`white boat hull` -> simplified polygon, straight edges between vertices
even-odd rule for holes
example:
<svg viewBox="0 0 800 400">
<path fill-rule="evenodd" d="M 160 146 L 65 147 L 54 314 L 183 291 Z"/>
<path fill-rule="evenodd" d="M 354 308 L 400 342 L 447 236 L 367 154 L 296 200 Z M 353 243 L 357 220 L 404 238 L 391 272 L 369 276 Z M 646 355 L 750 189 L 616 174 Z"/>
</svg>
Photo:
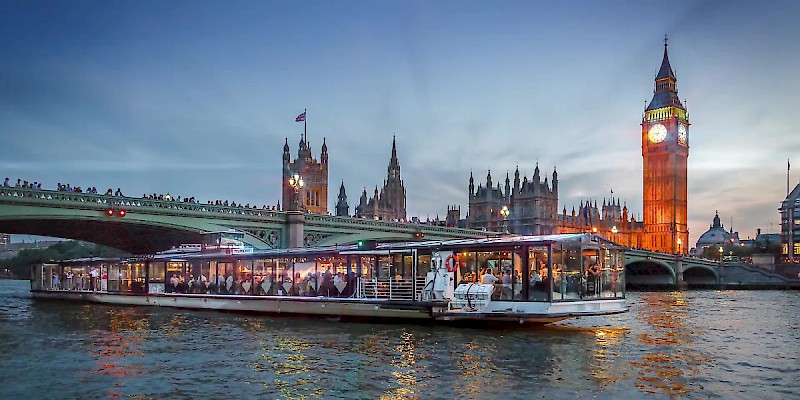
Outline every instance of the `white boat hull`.
<svg viewBox="0 0 800 400">
<path fill-rule="evenodd" d="M 397 301 L 378 299 L 362 299 L 315 297 L 180 294 L 132 294 L 103 292 L 53 291 L 32 291 L 32 297 L 39 299 L 80 301 L 114 305 L 171 307 L 179 308 L 274 314 L 334 317 L 375 318 L 401 320 L 458 322 L 480 321 L 485 322 L 531 324 L 545 324 L 580 316 L 604 315 L 626 312 L 623 299 L 598 301 L 546 302 L 520 302 L 494 301 L 489 308 L 478 311 L 468 311 L 448 308 L 445 302 L 429 302 Z"/>
</svg>

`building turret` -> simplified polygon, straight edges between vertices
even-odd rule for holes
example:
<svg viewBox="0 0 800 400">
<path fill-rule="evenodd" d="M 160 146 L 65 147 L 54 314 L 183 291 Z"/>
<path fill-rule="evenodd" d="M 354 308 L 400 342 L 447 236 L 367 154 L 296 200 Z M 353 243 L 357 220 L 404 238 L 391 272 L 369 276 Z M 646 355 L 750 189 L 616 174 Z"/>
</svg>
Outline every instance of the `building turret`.
<svg viewBox="0 0 800 400">
<path fill-rule="evenodd" d="M 518 166 L 518 164 L 515 171 L 514 186 L 514 190 L 513 194 L 516 195 L 520 190 L 520 174 Z"/>
<path fill-rule="evenodd" d="M 469 197 L 470 201 L 473 199 L 475 195 L 475 191 L 474 180 L 472 171 L 470 172 L 469 185 Z"/>
<path fill-rule="evenodd" d="M 347 198 L 344 185 L 342 180 L 339 192 L 337 205 L 336 206 L 336 216 L 349 216 L 349 206 L 347 202 Z"/>
<path fill-rule="evenodd" d="M 505 188 L 504 199 L 508 202 L 510 201 L 511 197 L 511 190 L 509 174 L 507 171 L 507 175 L 505 181 Z"/>
<path fill-rule="evenodd" d="M 486 185 L 487 189 L 491 190 L 493 186 L 492 183 L 491 175 L 491 171 L 489 170 L 488 169 Z"/>
<path fill-rule="evenodd" d="M 558 187 L 558 178 L 556 168 L 554 165 L 553 177 L 552 182 L 553 190 L 557 195 Z"/>
<path fill-rule="evenodd" d="M 328 150 L 325 137 L 324 139 L 323 137 L 323 144 L 321 150 L 321 155 L 320 157 L 321 163 L 327 164 L 328 162 Z"/>
</svg>

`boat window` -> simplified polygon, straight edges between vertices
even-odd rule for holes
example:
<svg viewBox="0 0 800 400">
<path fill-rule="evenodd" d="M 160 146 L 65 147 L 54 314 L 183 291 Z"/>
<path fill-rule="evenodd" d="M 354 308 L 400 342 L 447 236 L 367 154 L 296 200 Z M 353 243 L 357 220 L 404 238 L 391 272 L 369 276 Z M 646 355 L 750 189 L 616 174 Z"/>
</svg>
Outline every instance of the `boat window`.
<svg viewBox="0 0 800 400">
<path fill-rule="evenodd" d="M 512 267 L 510 275 L 504 275 L 501 279 L 504 285 L 504 289 L 508 289 L 508 280 L 511 280 L 511 300 L 518 301 L 523 300 L 523 290 L 525 283 L 522 278 L 523 268 L 523 250 L 515 250 L 512 254 L 513 267 Z"/>
<path fill-rule="evenodd" d="M 297 289 L 299 296 L 316 296 L 319 284 L 317 269 L 317 264 L 318 260 L 302 258 L 295 258 L 293 266 L 295 275 L 299 274 L 302 279 L 300 285 Z"/>
<path fill-rule="evenodd" d="M 271 281 L 269 277 L 271 269 L 272 260 L 259 259 L 252 261 L 253 286 L 251 292 L 255 295 L 268 295 L 271 288 Z"/>
<path fill-rule="evenodd" d="M 562 251 L 563 259 L 563 263 L 559 264 L 559 268 L 554 268 L 553 276 L 554 280 L 554 299 L 561 300 L 578 300 L 581 298 L 582 272 L 582 268 L 580 250 L 568 248 Z"/>
<path fill-rule="evenodd" d="M 617 250 L 605 250 L 604 253 L 605 256 L 604 273 L 606 277 L 603 289 L 604 297 L 620 298 L 624 298 L 624 253 Z"/>
<path fill-rule="evenodd" d="M 236 284 L 237 286 L 237 294 L 248 295 L 252 294 L 253 275 L 252 274 L 252 260 L 237 260 L 237 269 L 239 277 Z"/>
<path fill-rule="evenodd" d="M 477 257 L 478 265 L 480 269 L 478 275 L 478 282 L 485 284 L 495 284 L 492 296 L 492 300 L 511 300 L 513 295 L 512 288 L 512 275 L 514 271 L 512 257 L 512 253 L 508 251 L 495 251 L 491 252 L 478 252 Z"/>
<path fill-rule="evenodd" d="M 378 256 L 378 263 L 377 276 L 379 280 L 387 280 L 392 274 L 392 256 Z"/>
<path fill-rule="evenodd" d="M 165 282 L 165 262 L 157 261 L 150 261 L 148 267 L 149 272 L 148 289 L 148 293 L 162 293 L 166 291 Z"/>
<path fill-rule="evenodd" d="M 478 275 L 478 269 L 477 252 L 462 252 L 458 254 L 461 277 L 459 283 L 471 283 L 478 282 L 480 278 Z M 446 260 L 442 260 L 444 263 Z"/>
<path fill-rule="evenodd" d="M 190 269 L 195 277 L 195 281 L 191 291 L 194 293 L 203 294 L 207 293 L 212 282 L 209 278 L 210 272 L 210 261 L 201 261 L 195 260 L 190 262 Z"/>
<path fill-rule="evenodd" d="M 549 301 L 550 280 L 548 278 L 548 271 L 547 267 L 548 261 L 548 251 L 547 247 L 530 247 L 528 257 L 528 300 L 535 301 Z"/>
<path fill-rule="evenodd" d="M 417 259 L 417 276 L 422 278 L 426 277 L 427 273 L 430 272 L 431 266 L 431 254 L 425 254 L 419 253 Z"/>
<path fill-rule="evenodd" d="M 565 298 L 566 290 L 566 281 L 561 278 L 564 276 L 564 260 L 566 256 L 566 251 L 561 247 L 555 247 L 554 245 L 552 252 L 552 264 L 550 276 L 546 278 L 549 281 L 545 284 L 551 288 L 552 298 L 554 300 L 562 300 Z"/>
<path fill-rule="evenodd" d="M 108 291 L 112 292 L 116 292 L 120 291 L 120 269 L 121 263 L 114 263 L 109 267 L 108 276 Z"/>
<path fill-rule="evenodd" d="M 292 259 L 286 258 L 278 259 L 276 267 L 276 294 L 280 296 L 287 296 L 289 295 L 293 285 L 293 266 Z"/>
<path fill-rule="evenodd" d="M 166 287 L 165 291 L 169 293 L 173 293 L 178 291 L 178 287 L 180 282 L 183 275 L 182 267 L 182 263 L 176 262 L 166 262 L 166 277 L 167 281 L 165 287 Z M 163 267 L 163 263 L 158 263 L 161 264 Z"/>
<path fill-rule="evenodd" d="M 584 273 L 582 276 L 581 297 L 587 299 L 599 298 L 601 295 L 605 274 L 603 270 L 603 265 L 599 249 L 584 248 L 582 251 L 582 258 Z"/>
</svg>

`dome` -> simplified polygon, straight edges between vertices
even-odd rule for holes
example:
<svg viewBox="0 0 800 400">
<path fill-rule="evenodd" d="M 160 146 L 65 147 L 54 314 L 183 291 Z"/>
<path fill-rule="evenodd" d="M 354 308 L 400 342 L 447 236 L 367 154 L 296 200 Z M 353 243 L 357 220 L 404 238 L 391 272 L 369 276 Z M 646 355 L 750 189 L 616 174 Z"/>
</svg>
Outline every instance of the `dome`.
<svg viewBox="0 0 800 400">
<path fill-rule="evenodd" d="M 695 247 L 699 250 L 714 245 L 718 245 L 726 242 L 731 239 L 737 239 L 737 235 L 732 232 L 726 231 L 722 225 L 719 216 L 717 212 L 709 229 L 700 236 Z"/>
</svg>

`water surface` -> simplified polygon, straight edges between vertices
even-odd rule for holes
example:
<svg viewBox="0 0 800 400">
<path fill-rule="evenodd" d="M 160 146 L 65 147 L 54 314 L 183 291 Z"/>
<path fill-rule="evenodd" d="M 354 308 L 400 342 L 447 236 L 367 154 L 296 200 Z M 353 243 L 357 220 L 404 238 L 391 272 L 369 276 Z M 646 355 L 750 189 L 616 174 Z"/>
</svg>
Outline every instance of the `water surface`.
<svg viewBox="0 0 800 400">
<path fill-rule="evenodd" d="M 345 398 L 362 399 L 441 399 L 708 398 L 747 398 L 770 399 L 800 398 L 800 291 L 712 291 L 628 293 L 630 312 L 615 316 L 582 318 L 538 329 L 494 330 L 403 324 L 341 322 L 327 319 L 286 318 L 150 307 L 123 307 L 31 300 L 27 281 L 0 281 L 0 399 L 86 398 L 220 399 L 243 398 L 311 399 Z"/>
</svg>

